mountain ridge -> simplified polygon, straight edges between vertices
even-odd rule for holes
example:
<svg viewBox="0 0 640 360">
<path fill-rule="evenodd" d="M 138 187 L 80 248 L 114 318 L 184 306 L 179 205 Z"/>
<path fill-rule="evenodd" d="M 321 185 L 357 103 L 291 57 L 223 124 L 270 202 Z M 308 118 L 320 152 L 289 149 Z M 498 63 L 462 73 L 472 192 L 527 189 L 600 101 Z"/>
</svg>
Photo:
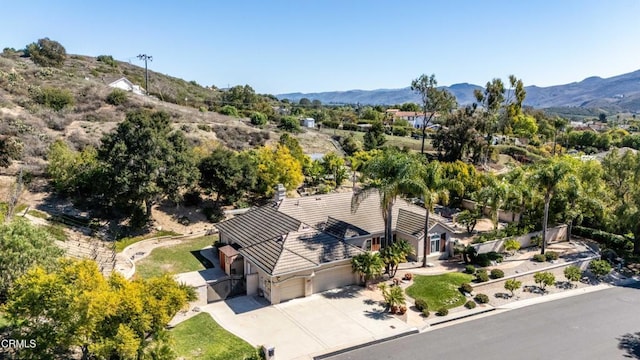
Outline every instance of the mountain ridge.
<svg viewBox="0 0 640 360">
<path fill-rule="evenodd" d="M 589 77 L 577 82 L 542 87 L 534 85 L 526 86 L 527 96 L 523 104 L 537 108 L 563 107 L 603 108 L 615 111 L 623 111 L 640 112 L 640 70 L 605 78 L 594 76 Z M 297 92 L 275 95 L 280 99 L 288 99 L 292 101 L 298 101 L 303 98 L 320 101 L 326 104 L 350 104 L 357 103 L 371 105 L 390 105 L 408 102 L 419 102 L 419 96 L 408 87 L 396 89 L 354 90 L 308 93 Z M 474 89 L 484 89 L 480 85 L 465 83 L 458 83 L 440 87 L 448 90 L 457 98 L 459 105 L 468 105 L 475 101 L 473 94 Z"/>
</svg>

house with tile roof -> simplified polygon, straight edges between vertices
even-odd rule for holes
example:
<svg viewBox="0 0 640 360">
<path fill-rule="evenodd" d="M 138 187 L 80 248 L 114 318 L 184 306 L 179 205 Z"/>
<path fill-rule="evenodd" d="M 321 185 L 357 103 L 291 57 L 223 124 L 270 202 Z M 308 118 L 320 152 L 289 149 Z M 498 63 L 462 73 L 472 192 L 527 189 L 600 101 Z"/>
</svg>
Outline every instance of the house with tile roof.
<svg viewBox="0 0 640 360">
<path fill-rule="evenodd" d="M 221 248 L 221 261 L 226 270 L 236 268 L 235 274 L 245 276 L 247 295 L 262 295 L 273 304 L 356 283 L 358 279 L 351 269 L 351 258 L 367 250 L 378 251 L 384 234 L 384 223 L 380 209 L 379 197 L 377 193 L 365 199 L 354 212 L 351 207 L 352 192 L 346 192 L 306 197 L 288 198 L 282 193 L 270 204 L 252 209 L 246 213 L 218 224 L 220 241 L 227 245 Z M 421 261 L 425 245 L 424 232 L 425 209 L 399 198 L 393 206 L 392 225 L 394 239 L 405 239 L 414 247 L 413 261 Z M 445 257 L 449 254 L 455 230 L 447 225 L 445 219 L 432 213 L 429 223 L 429 231 L 426 242 L 427 253 L 435 258 Z M 231 265 L 226 264 L 226 260 L 231 260 Z"/>
</svg>

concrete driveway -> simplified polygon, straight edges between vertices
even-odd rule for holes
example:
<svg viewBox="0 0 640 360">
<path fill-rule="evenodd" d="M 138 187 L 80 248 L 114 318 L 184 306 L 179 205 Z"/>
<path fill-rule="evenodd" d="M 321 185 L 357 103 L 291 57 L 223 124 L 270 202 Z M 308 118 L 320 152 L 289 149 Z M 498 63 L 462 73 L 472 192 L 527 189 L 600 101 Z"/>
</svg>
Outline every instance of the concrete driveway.
<svg viewBox="0 0 640 360">
<path fill-rule="evenodd" d="M 351 286 L 271 306 L 262 298 L 248 296 L 238 297 L 204 306 L 200 309 L 209 313 L 224 328 L 254 345 L 270 345 L 275 347 L 276 358 L 280 360 L 299 359 L 309 359 L 315 356 L 346 347 L 392 336 L 412 330 L 408 324 L 394 316 L 388 315 L 378 301 L 372 299 L 376 294 L 357 286 Z"/>
</svg>

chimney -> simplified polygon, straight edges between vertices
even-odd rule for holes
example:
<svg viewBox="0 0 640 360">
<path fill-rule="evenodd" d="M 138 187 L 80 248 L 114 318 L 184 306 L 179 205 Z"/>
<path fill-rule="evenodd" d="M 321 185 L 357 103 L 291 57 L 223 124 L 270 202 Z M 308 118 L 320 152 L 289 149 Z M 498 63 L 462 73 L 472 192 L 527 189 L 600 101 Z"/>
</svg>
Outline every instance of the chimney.
<svg viewBox="0 0 640 360">
<path fill-rule="evenodd" d="M 285 197 L 286 199 L 286 189 L 282 184 L 278 184 L 274 195 L 274 200 L 276 203 L 280 203 Z"/>
</svg>

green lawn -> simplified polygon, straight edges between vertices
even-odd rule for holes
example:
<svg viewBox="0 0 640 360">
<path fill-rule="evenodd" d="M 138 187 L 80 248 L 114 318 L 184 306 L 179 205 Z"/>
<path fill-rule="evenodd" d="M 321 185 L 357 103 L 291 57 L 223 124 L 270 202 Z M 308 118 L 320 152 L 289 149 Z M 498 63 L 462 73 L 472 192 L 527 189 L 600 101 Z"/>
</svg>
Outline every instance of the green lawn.
<svg viewBox="0 0 640 360">
<path fill-rule="evenodd" d="M 148 239 L 156 237 L 166 236 L 168 235 L 175 236 L 182 235 L 171 231 L 159 231 L 154 233 L 135 237 L 127 237 L 116 241 L 116 251 L 119 252 L 123 251 L 126 247 L 137 242 Z"/>
<path fill-rule="evenodd" d="M 178 273 L 202 270 L 206 267 L 202 264 L 201 260 L 206 261 L 206 259 L 198 258 L 199 254 L 197 251 L 205 247 L 213 244 L 217 239 L 217 235 L 212 235 L 188 240 L 176 246 L 164 247 L 154 249 L 149 256 L 141 260 L 136 263 L 136 275 L 142 278 L 148 278 L 162 275 L 166 273 Z M 196 252 L 195 255 L 192 251 Z"/>
<path fill-rule="evenodd" d="M 50 216 L 46 213 L 38 210 L 32 209 L 28 211 L 28 214 L 32 216 L 44 219 L 48 219 L 49 217 Z"/>
<path fill-rule="evenodd" d="M 458 289 L 461 284 L 471 282 L 473 278 L 472 275 L 461 273 L 448 273 L 439 275 L 429 276 L 414 275 L 414 282 L 406 291 L 408 295 L 415 299 L 421 298 L 427 301 L 430 311 L 436 311 L 443 307 L 448 308 L 452 308 L 460 306 L 464 304 L 466 299 Z"/>
<path fill-rule="evenodd" d="M 175 341 L 174 349 L 179 358 L 190 359 L 225 360 L 241 360 L 251 355 L 255 350 L 250 344 L 230 333 L 216 323 L 210 315 L 206 313 L 201 313 L 177 325 L 171 332 Z"/>
</svg>

